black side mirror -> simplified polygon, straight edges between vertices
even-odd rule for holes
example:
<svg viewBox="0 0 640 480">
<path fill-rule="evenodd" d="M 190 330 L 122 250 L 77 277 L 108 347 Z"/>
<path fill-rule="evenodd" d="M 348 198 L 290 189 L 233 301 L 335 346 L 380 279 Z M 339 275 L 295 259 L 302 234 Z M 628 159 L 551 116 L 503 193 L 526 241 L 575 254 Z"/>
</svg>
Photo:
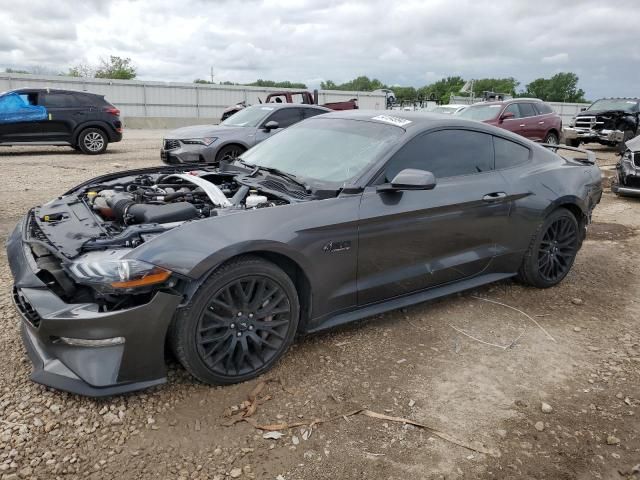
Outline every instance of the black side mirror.
<svg viewBox="0 0 640 480">
<path fill-rule="evenodd" d="M 270 121 L 265 124 L 264 123 L 263 129 L 266 131 L 274 130 L 279 128 L 279 123 L 275 121 Z"/>
<path fill-rule="evenodd" d="M 416 169 L 404 169 L 398 173 L 390 183 L 382 184 L 377 187 L 377 191 L 392 191 L 415 190 L 430 190 L 436 187 L 436 179 L 432 172 Z"/>
<path fill-rule="evenodd" d="M 582 107 L 581 106 L 580 111 L 586 111 L 587 108 L 586 107 Z"/>
</svg>

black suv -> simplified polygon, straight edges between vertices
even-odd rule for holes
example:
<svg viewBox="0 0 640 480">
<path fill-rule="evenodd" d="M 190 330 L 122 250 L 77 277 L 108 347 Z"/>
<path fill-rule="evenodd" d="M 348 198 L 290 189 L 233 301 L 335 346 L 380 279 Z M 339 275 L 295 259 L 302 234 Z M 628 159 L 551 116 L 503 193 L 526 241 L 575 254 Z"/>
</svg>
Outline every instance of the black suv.
<svg viewBox="0 0 640 480">
<path fill-rule="evenodd" d="M 84 92 L 48 89 L 19 89 L 0 94 L 0 145 L 68 145 L 79 151 L 90 155 L 104 153 L 109 142 L 119 142 L 122 138 L 123 127 L 120 117 L 120 111 L 100 95 Z"/>
</svg>

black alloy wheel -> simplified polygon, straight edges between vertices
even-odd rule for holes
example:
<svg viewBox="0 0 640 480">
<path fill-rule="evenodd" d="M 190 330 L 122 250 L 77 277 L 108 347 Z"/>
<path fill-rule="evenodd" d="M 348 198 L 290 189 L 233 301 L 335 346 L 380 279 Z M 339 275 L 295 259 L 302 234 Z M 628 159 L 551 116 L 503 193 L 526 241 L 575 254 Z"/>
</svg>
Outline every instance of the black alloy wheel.
<svg viewBox="0 0 640 480">
<path fill-rule="evenodd" d="M 192 375 L 205 383 L 216 384 L 227 384 L 245 381 L 264 373 L 284 354 L 293 340 L 298 327 L 300 307 L 296 289 L 290 277 L 276 265 L 259 257 L 245 256 L 230 261 L 215 270 L 198 290 L 188 305 L 178 311 L 169 331 L 169 341 L 177 358 Z"/>
<path fill-rule="evenodd" d="M 578 240 L 578 234 L 575 222 L 572 222 L 570 218 L 565 216 L 557 219 L 549 225 L 538 247 L 538 266 L 540 274 L 544 279 L 550 282 L 555 282 L 565 277 L 570 269 L 577 252 Z"/>
<path fill-rule="evenodd" d="M 204 362 L 213 372 L 227 376 L 235 376 L 244 375 L 260 368 L 266 364 L 281 350 L 287 339 L 287 334 L 291 321 L 291 305 L 283 288 L 271 278 L 256 275 L 243 277 L 226 285 L 215 294 L 200 317 L 197 336 L 198 352 Z"/>
<path fill-rule="evenodd" d="M 581 244 L 581 224 L 573 213 L 565 208 L 558 208 L 547 216 L 533 235 L 528 249 L 523 258 L 521 266 L 518 272 L 518 279 L 524 283 L 540 288 L 548 288 L 556 285 L 564 279 L 572 267 Z"/>
</svg>

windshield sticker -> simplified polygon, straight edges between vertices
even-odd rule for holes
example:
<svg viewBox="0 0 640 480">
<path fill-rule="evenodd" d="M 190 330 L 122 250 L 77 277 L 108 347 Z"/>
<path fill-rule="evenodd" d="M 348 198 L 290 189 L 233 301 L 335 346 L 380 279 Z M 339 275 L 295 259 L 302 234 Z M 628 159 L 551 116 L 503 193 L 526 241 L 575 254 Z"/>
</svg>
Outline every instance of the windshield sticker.
<svg viewBox="0 0 640 480">
<path fill-rule="evenodd" d="M 386 115 L 379 115 L 371 119 L 392 124 L 397 126 L 402 127 L 411 123 L 413 123 L 409 120 L 397 117 Z"/>
<path fill-rule="evenodd" d="M 634 104 L 637 102 L 633 101 L 626 101 L 626 103 L 630 104 Z"/>
</svg>

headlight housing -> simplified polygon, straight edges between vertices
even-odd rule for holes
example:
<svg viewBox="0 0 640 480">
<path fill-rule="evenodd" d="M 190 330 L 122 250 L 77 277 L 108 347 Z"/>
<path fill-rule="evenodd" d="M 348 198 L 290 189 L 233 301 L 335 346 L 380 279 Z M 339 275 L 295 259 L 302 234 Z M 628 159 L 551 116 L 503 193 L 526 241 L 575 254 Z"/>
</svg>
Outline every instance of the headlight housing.
<svg viewBox="0 0 640 480">
<path fill-rule="evenodd" d="M 569 127 L 573 127 L 575 126 L 576 118 L 577 117 L 573 117 L 569 122 Z"/>
<path fill-rule="evenodd" d="M 208 146 L 210 145 L 217 140 L 217 137 L 201 137 L 203 138 L 198 138 L 182 139 L 181 142 L 185 144 L 198 144 Z"/>
<path fill-rule="evenodd" d="M 67 268 L 72 277 L 80 284 L 89 285 L 102 292 L 128 292 L 142 288 L 170 282 L 171 273 L 170 271 L 142 261 L 133 259 L 105 259 L 103 260 L 83 260 L 68 264 Z"/>
</svg>

